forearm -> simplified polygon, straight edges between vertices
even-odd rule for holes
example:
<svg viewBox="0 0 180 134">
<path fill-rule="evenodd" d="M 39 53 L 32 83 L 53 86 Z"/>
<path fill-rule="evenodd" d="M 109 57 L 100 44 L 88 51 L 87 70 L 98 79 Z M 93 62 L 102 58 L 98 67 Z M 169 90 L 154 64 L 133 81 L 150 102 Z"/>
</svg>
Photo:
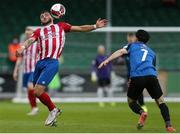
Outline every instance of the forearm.
<svg viewBox="0 0 180 134">
<path fill-rule="evenodd" d="M 15 65 L 14 69 L 14 73 L 17 72 L 18 72 L 19 68 L 22 63 L 22 58 L 18 58 Z"/>
<path fill-rule="evenodd" d="M 36 41 L 36 38 L 32 37 L 30 38 L 24 42 L 21 46 L 21 47 L 16 50 L 16 55 L 17 57 L 21 57 L 23 55 L 23 51 L 28 48 L 28 47 Z"/>
<path fill-rule="evenodd" d="M 99 18 L 94 25 L 89 25 L 75 26 L 71 26 L 71 27 L 70 31 L 79 32 L 89 32 L 98 28 L 101 28 L 106 26 L 107 25 L 107 21 L 108 20 Z"/>
<path fill-rule="evenodd" d="M 34 43 L 34 39 L 32 38 L 30 38 L 24 42 L 22 46 L 23 47 L 26 49 L 27 48 L 32 44 Z"/>
<path fill-rule="evenodd" d="M 83 26 L 79 26 L 81 27 L 82 31 L 87 32 L 94 30 L 97 28 L 96 25 L 81 25 Z"/>
<path fill-rule="evenodd" d="M 112 55 L 106 60 L 111 61 L 123 55 L 122 51 L 120 50 L 118 50 L 112 54 Z"/>
<path fill-rule="evenodd" d="M 96 29 L 97 28 L 96 25 L 83 25 L 81 26 L 73 26 L 71 27 L 71 31 L 76 32 L 89 32 Z"/>
</svg>

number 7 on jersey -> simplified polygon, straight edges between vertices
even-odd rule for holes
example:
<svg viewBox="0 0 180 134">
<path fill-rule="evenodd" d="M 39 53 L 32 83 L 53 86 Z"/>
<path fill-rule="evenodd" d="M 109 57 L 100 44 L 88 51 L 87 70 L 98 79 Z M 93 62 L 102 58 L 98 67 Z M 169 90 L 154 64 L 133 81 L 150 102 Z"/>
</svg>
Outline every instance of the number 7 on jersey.
<svg viewBox="0 0 180 134">
<path fill-rule="evenodd" d="M 148 53 L 148 50 L 144 49 L 141 49 L 142 52 L 143 50 L 143 55 L 141 61 L 145 61 Z"/>
</svg>

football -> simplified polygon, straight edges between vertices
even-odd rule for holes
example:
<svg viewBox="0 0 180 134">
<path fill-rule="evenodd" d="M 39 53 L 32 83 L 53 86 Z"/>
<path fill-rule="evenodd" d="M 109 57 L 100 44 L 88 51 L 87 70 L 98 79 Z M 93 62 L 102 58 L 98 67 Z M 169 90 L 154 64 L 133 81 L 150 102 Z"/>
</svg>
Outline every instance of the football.
<svg viewBox="0 0 180 134">
<path fill-rule="evenodd" d="M 61 18 L 64 14 L 65 15 L 66 10 L 64 6 L 62 4 L 58 3 L 56 4 L 55 4 L 51 7 L 50 11 L 52 16 L 57 19 Z"/>
</svg>

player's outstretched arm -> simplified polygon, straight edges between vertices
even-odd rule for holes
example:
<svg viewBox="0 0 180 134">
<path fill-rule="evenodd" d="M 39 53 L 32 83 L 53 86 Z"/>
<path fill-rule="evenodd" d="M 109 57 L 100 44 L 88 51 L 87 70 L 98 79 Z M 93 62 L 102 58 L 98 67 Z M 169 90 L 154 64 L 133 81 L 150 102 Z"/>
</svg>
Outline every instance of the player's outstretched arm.
<svg viewBox="0 0 180 134">
<path fill-rule="evenodd" d="M 88 32 L 96 29 L 101 28 L 106 26 L 108 21 L 105 19 L 103 19 L 99 18 L 96 22 L 96 24 L 92 25 L 88 25 L 76 26 L 72 26 L 70 30 L 70 31 L 75 32 Z"/>
<path fill-rule="evenodd" d="M 16 56 L 18 57 L 22 56 L 24 50 L 28 48 L 28 47 L 36 41 L 36 38 L 32 37 L 28 39 L 21 45 L 21 47 L 20 48 L 16 50 Z"/>
<path fill-rule="evenodd" d="M 101 68 L 105 66 L 111 61 L 115 59 L 116 59 L 116 58 L 128 53 L 126 49 L 122 48 L 124 49 L 120 49 L 113 53 L 113 54 L 100 64 L 98 68 L 100 69 Z"/>
</svg>

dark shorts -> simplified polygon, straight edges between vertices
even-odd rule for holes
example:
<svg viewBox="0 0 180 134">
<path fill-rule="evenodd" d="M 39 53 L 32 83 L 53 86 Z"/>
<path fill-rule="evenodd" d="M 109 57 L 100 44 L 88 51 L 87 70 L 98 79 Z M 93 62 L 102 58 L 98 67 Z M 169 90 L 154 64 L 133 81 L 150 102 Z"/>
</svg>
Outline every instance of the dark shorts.
<svg viewBox="0 0 180 134">
<path fill-rule="evenodd" d="M 24 73 L 23 76 L 23 87 L 27 88 L 28 87 L 28 83 L 33 83 L 33 72 L 29 72 L 31 73 Z"/>
<path fill-rule="evenodd" d="M 58 60 L 49 58 L 48 58 L 38 61 L 35 67 L 35 69 L 33 77 L 33 83 L 34 85 L 38 84 L 40 85 L 47 86 L 52 80 L 58 71 Z"/>
<path fill-rule="evenodd" d="M 142 93 L 144 89 L 145 88 L 146 88 L 148 92 L 153 99 L 157 99 L 161 97 L 163 94 L 163 93 L 158 80 L 156 76 L 143 76 L 141 77 L 137 77 L 131 78 L 131 81 L 128 89 L 127 96 L 132 99 L 135 100 L 137 100 Z"/>
<path fill-rule="evenodd" d="M 110 86 L 111 82 L 111 80 L 107 78 L 105 79 L 98 79 L 98 86 L 101 87 Z"/>
</svg>

